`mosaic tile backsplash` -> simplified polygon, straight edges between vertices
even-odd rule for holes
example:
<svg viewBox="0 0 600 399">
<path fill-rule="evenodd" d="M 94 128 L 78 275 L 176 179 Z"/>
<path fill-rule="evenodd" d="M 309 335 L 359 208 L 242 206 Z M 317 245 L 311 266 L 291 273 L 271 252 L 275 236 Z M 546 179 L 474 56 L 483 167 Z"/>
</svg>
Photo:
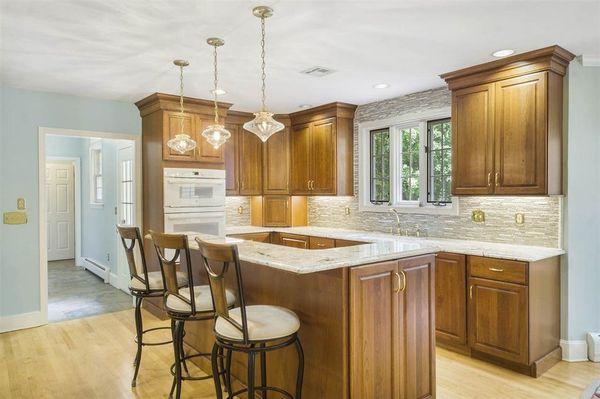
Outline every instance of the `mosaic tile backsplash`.
<svg viewBox="0 0 600 399">
<path fill-rule="evenodd" d="M 226 224 L 236 226 L 246 226 L 251 224 L 250 216 L 250 197 L 236 196 L 231 197 L 229 195 L 226 199 Z M 243 213 L 241 214 L 238 213 L 238 208 L 241 206 L 243 209 Z"/>
</svg>

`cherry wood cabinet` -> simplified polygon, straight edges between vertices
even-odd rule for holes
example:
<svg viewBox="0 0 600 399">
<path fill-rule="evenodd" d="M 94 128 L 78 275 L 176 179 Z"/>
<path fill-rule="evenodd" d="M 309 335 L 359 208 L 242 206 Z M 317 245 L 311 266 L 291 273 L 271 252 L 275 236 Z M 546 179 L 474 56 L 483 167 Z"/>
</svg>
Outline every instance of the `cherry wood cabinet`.
<svg viewBox="0 0 600 399">
<path fill-rule="evenodd" d="M 290 129 L 287 125 L 284 130 L 270 137 L 263 145 L 263 194 L 268 195 L 277 194 L 279 195 L 290 194 Z"/>
<path fill-rule="evenodd" d="M 240 187 L 240 195 L 262 195 L 262 141 L 254 134 L 246 131 L 242 129 L 239 139 L 239 165 Z"/>
<path fill-rule="evenodd" d="M 357 245 L 368 244 L 367 242 L 356 241 L 352 240 L 336 239 L 335 240 L 335 247 L 344 247 Z"/>
<path fill-rule="evenodd" d="M 292 209 L 291 208 L 291 196 L 279 195 L 276 196 L 270 195 L 263 197 L 263 226 L 276 227 L 280 227 L 291 226 Z"/>
<path fill-rule="evenodd" d="M 469 344 L 472 349 L 514 362 L 528 364 L 528 294 L 526 286 L 511 283 L 475 278 L 469 278 L 469 324 L 470 328 L 469 337 Z"/>
<path fill-rule="evenodd" d="M 461 254 L 447 253 L 437 253 L 435 271 L 436 337 L 437 343 L 443 346 L 449 346 L 462 351 L 466 349 L 467 343 L 467 281 L 466 256 Z"/>
<path fill-rule="evenodd" d="M 226 195 L 240 195 L 239 180 L 239 140 L 241 125 L 229 123 L 224 126 L 229 130 L 232 136 L 224 145 L 224 165 L 226 173 Z"/>
<path fill-rule="evenodd" d="M 277 244 L 291 247 L 305 249 L 309 249 L 309 236 L 287 233 L 275 232 L 273 233 L 272 242 L 275 244 Z"/>
<path fill-rule="evenodd" d="M 294 113 L 290 115 L 292 125 L 291 144 L 291 192 L 295 195 L 353 195 L 353 115 L 356 107 L 352 105 L 339 103 L 333 103 L 311 109 Z"/>
<path fill-rule="evenodd" d="M 183 127 L 183 131 L 189 135 L 195 140 L 196 138 L 196 119 L 194 115 L 189 113 L 184 113 L 182 118 L 181 112 L 171 111 L 165 111 L 163 116 L 165 125 L 165 131 L 163 139 L 163 160 L 184 161 L 196 161 L 196 151 L 191 151 L 181 154 L 177 151 L 170 149 L 167 145 L 167 141 L 173 138 L 182 131 L 182 125 Z M 181 122 L 183 118 L 183 126 Z"/>
<path fill-rule="evenodd" d="M 350 274 L 350 398 L 435 398 L 435 349 L 434 328 L 435 322 L 434 287 L 434 256 L 429 255 L 395 261 L 385 262 L 352 268 Z"/>
<path fill-rule="evenodd" d="M 239 238 L 241 239 L 253 241 L 267 243 L 271 243 L 271 233 L 269 232 L 260 232 L 256 233 L 249 233 L 233 234 L 229 234 L 228 237 Z"/>
<path fill-rule="evenodd" d="M 331 238 L 319 237 L 314 236 L 310 236 L 309 243 L 309 244 L 310 249 L 323 249 L 334 248 L 335 246 L 335 240 Z"/>
<path fill-rule="evenodd" d="M 453 182 L 452 191 L 454 195 L 539 195 L 562 194 L 562 118 L 563 90 L 562 79 L 574 55 L 558 46 L 552 46 L 441 75 L 452 91 L 453 159 Z"/>
</svg>

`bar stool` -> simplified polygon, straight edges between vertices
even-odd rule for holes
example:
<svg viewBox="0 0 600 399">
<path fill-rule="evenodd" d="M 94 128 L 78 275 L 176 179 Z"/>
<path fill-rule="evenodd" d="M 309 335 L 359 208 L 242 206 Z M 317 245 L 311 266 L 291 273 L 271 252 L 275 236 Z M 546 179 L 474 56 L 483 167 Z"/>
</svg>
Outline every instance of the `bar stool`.
<svg viewBox="0 0 600 399">
<path fill-rule="evenodd" d="M 144 250 L 140 231 L 138 227 L 117 225 L 117 229 L 122 241 L 128 264 L 130 273 L 130 279 L 129 288 L 130 292 L 135 298 L 135 319 L 136 335 L 134 339 L 137 345 L 137 350 L 134 362 L 135 371 L 132 379 L 131 386 L 135 387 L 141 361 L 142 350 L 143 346 L 156 346 L 169 344 L 173 341 L 153 342 L 145 342 L 143 337 L 147 333 L 159 330 L 171 329 L 171 327 L 159 327 L 143 330 L 143 323 L 141 311 L 142 303 L 145 298 L 163 296 L 164 288 L 162 279 L 162 275 L 160 271 L 148 272 Z M 183 286 L 187 281 L 183 273 L 178 273 L 177 280 L 179 285 Z M 139 270 L 136 260 L 135 252 L 136 244 L 138 249 L 139 257 L 141 264 L 141 270 Z"/>
<path fill-rule="evenodd" d="M 151 236 L 158 256 L 164 283 L 164 302 L 165 308 L 174 325 L 173 334 L 173 342 L 175 361 L 171 368 L 171 372 L 174 377 L 169 398 L 173 398 L 173 391 L 177 399 L 181 397 L 182 380 L 204 380 L 213 378 L 213 375 L 201 376 L 190 376 L 187 367 L 186 360 L 201 356 L 210 357 L 212 353 L 199 353 L 186 356 L 183 345 L 184 330 L 186 321 L 201 321 L 214 320 L 215 315 L 209 285 L 195 285 L 193 275 L 188 239 L 186 235 L 158 233 L 153 231 L 149 231 Z M 185 288 L 180 288 L 176 282 L 177 267 L 184 265 L 187 283 Z M 235 296 L 230 290 L 224 293 L 225 307 L 233 307 L 235 303 Z M 213 369 L 214 376 L 218 381 L 225 372 Z M 223 363 L 223 352 L 221 351 L 216 355 L 220 357 L 221 370 L 224 370 Z M 182 376 L 182 365 L 186 372 L 187 376 Z"/>
<path fill-rule="evenodd" d="M 268 391 L 277 392 L 291 399 L 301 399 L 301 395 L 304 367 L 304 359 L 303 350 L 297 334 L 300 327 L 300 321 L 296 314 L 290 310 L 278 306 L 258 305 L 246 306 L 240 265 L 237 246 L 233 244 L 219 244 L 207 242 L 196 237 L 204 266 L 208 273 L 211 293 L 216 314 L 214 329 L 216 339 L 212 353 L 212 363 L 213 375 L 218 375 L 217 357 L 224 349 L 228 349 L 225 370 L 225 381 L 228 399 L 247 391 L 247 398 L 254 398 L 255 391 L 260 391 L 263 399 L 266 397 Z M 277 350 L 295 344 L 298 356 L 298 364 L 295 397 L 283 389 L 267 385 L 266 377 L 266 352 Z M 230 369 L 232 352 L 244 352 L 248 355 L 247 372 L 247 388 L 232 393 Z M 240 306 L 231 310 L 227 305 L 226 298 L 225 277 L 230 265 L 233 265 L 238 299 Z M 255 387 L 255 357 L 258 353 L 260 357 L 261 385 Z M 220 378 L 214 377 L 217 398 L 222 399 Z M 223 264 L 219 273 L 211 265 Z"/>
</svg>

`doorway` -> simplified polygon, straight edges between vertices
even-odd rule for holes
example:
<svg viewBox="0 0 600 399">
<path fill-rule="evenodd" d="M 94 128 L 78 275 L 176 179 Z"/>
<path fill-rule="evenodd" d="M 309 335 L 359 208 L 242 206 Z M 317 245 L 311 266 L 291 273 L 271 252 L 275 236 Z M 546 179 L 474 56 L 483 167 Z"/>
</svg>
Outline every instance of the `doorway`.
<svg viewBox="0 0 600 399">
<path fill-rule="evenodd" d="M 47 321 L 53 322 L 130 309 L 133 302 L 128 290 L 129 276 L 127 261 L 115 225 L 120 224 L 135 225 L 137 220 L 142 220 L 135 202 L 139 197 L 141 172 L 136 161 L 141 157 L 139 137 L 125 138 L 120 135 L 87 132 L 59 131 L 55 129 L 40 129 L 40 173 L 40 211 L 40 239 L 40 250 L 44 264 L 40 265 L 42 302 Z"/>
</svg>

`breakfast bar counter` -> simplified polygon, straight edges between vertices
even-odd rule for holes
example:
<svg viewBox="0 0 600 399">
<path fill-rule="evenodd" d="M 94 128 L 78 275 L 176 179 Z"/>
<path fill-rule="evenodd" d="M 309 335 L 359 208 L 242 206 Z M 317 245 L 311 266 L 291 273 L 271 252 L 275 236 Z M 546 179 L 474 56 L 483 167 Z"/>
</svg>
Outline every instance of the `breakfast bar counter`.
<svg viewBox="0 0 600 399">
<path fill-rule="evenodd" d="M 278 305 L 294 311 L 300 319 L 299 337 L 304 348 L 305 360 L 303 398 L 313 399 L 382 398 L 435 398 L 434 264 L 437 247 L 426 243 L 382 241 L 368 243 L 358 242 L 346 247 L 314 250 L 295 248 L 269 243 L 188 233 L 193 266 L 200 269 L 201 261 L 194 238 L 198 236 L 207 241 L 237 243 L 247 304 Z M 267 353 L 267 383 L 293 392 L 297 355 L 293 347 Z M 210 352 L 214 339 L 211 322 L 186 323 L 186 344 L 199 352 Z M 246 380 L 246 359 L 234 355 L 232 365 L 233 384 L 244 385 Z M 201 368 L 208 372 L 210 368 L 207 361 L 198 357 Z M 197 270 L 200 283 L 206 283 L 204 270 Z M 234 287 L 233 275 L 227 285 Z"/>
</svg>

